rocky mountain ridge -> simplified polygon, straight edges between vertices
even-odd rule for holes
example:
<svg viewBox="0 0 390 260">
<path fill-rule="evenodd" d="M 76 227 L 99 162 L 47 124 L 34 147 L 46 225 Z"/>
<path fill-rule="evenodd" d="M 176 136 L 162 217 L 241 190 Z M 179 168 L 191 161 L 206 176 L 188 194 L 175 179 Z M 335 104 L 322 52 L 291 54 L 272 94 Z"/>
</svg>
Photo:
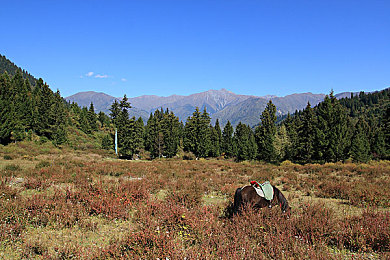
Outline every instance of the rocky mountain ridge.
<svg viewBox="0 0 390 260">
<path fill-rule="evenodd" d="M 167 108 L 175 113 L 181 120 L 185 121 L 194 111 L 197 106 L 202 110 L 206 109 L 214 121 L 218 118 L 221 124 L 225 124 L 229 120 L 234 126 L 241 122 L 252 126 L 259 123 L 260 115 L 270 99 L 276 105 L 278 117 L 289 113 L 293 113 L 297 110 L 303 109 L 309 101 L 312 106 L 316 105 L 324 99 L 325 94 L 302 93 L 289 95 L 284 97 L 279 97 L 270 95 L 263 97 L 247 95 L 239 95 L 225 89 L 219 90 L 211 90 L 186 96 L 174 95 L 163 97 L 152 95 L 146 95 L 137 97 L 129 98 L 131 104 L 130 115 L 137 117 L 142 117 L 145 123 L 151 113 L 160 108 L 166 109 Z M 77 103 L 81 106 L 89 106 L 92 101 L 96 111 L 102 111 L 109 114 L 109 109 L 114 100 L 120 100 L 120 98 L 113 97 L 104 93 L 100 93 L 90 91 L 86 92 L 81 92 L 65 98 L 66 100 Z"/>
</svg>

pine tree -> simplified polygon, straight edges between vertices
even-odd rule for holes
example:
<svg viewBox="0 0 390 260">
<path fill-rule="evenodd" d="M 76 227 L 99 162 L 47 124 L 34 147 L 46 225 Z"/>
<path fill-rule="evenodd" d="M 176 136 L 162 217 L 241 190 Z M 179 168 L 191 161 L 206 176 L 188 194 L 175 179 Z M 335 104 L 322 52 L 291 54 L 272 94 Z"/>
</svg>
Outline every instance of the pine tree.
<svg viewBox="0 0 390 260">
<path fill-rule="evenodd" d="M 330 96 L 326 96 L 323 102 L 318 105 L 317 112 L 317 122 L 315 144 L 315 158 L 318 160 L 322 160 L 330 162 L 334 162 L 346 159 L 348 155 L 348 148 L 350 145 L 350 134 L 347 126 L 349 122 L 347 116 L 346 112 L 337 99 L 334 96 L 332 91 Z"/>
<path fill-rule="evenodd" d="M 50 133 L 50 138 L 53 142 L 55 145 L 59 145 L 64 144 L 67 140 L 66 128 L 67 124 L 67 116 L 64 105 L 63 100 L 60 94 L 59 90 L 58 89 L 54 96 L 54 98 L 49 114 L 49 128 L 48 133 Z"/>
<path fill-rule="evenodd" d="M 91 103 L 88 111 L 88 115 L 87 116 L 89 125 L 92 131 L 96 131 L 98 130 L 97 121 L 97 115 L 96 117 L 94 106 L 92 102 Z"/>
<path fill-rule="evenodd" d="M 4 73 L 3 75 L 0 75 L 0 144 L 8 144 L 11 140 L 11 134 L 15 124 L 14 117 L 15 119 L 15 114 L 12 100 L 11 99 L 11 83 L 8 74 Z"/>
<path fill-rule="evenodd" d="M 385 150 L 386 156 L 385 156 L 388 160 L 390 157 L 390 104 L 389 104 L 383 117 L 383 134 L 385 142 Z"/>
<path fill-rule="evenodd" d="M 307 163 L 311 162 L 314 151 L 315 128 L 315 116 L 312 108 L 311 107 L 310 103 L 308 103 L 302 114 L 302 123 L 298 131 L 299 141 L 297 154 L 299 155 L 299 160 L 303 161 L 303 162 Z"/>
<path fill-rule="evenodd" d="M 83 107 L 81 110 L 79 117 L 79 124 L 82 131 L 87 134 L 91 134 L 92 132 L 92 130 L 89 124 L 88 115 L 89 114 L 88 109 L 87 107 Z"/>
<path fill-rule="evenodd" d="M 256 128 L 255 136 L 258 147 L 258 153 L 259 159 L 269 162 L 275 161 L 276 157 L 276 153 L 274 145 L 275 138 L 276 132 L 276 108 L 270 99 L 267 105 L 261 116 L 261 122 L 260 126 Z"/>
<path fill-rule="evenodd" d="M 219 157 L 221 154 L 221 149 L 222 135 L 219 123 L 219 120 L 217 119 L 214 127 L 210 126 L 211 140 L 211 147 L 209 155 L 211 157 Z"/>
<path fill-rule="evenodd" d="M 234 135 L 234 139 L 236 150 L 236 157 L 238 161 L 255 159 L 257 154 L 257 146 L 255 140 L 254 135 L 250 127 L 240 122 L 237 126 Z"/>
<path fill-rule="evenodd" d="M 116 99 L 112 104 L 109 110 L 110 110 L 110 114 L 109 114 L 111 118 L 112 122 L 116 128 L 117 126 L 118 128 L 118 119 L 121 112 L 120 104 L 119 104 Z"/>
<path fill-rule="evenodd" d="M 109 134 L 107 134 L 103 136 L 102 141 L 102 149 L 109 150 L 114 148 L 114 145 L 112 136 Z"/>
<path fill-rule="evenodd" d="M 230 122 L 231 121 L 228 121 L 223 130 L 222 137 L 222 152 L 225 156 L 225 158 L 231 158 L 236 154 L 235 151 L 235 147 L 233 139 L 233 128 Z"/>
<path fill-rule="evenodd" d="M 132 158 L 135 154 L 138 154 L 143 147 L 143 139 L 144 125 L 143 121 L 141 117 L 137 120 L 136 121 L 134 117 L 127 121 L 126 128 L 123 130 L 122 135 L 122 142 L 123 142 L 121 146 L 120 153 L 125 156 L 128 157 Z"/>
<path fill-rule="evenodd" d="M 285 147 L 285 154 L 284 159 L 287 160 L 296 160 L 297 156 L 298 144 L 298 130 L 300 123 L 300 119 L 297 115 L 297 112 L 293 118 L 289 113 L 287 117 L 283 124 L 286 128 L 288 135 L 289 144 Z"/>
<path fill-rule="evenodd" d="M 211 136 L 211 145 L 210 156 L 215 157 L 219 157 L 221 154 L 222 136 L 221 128 L 220 127 L 219 121 L 220 120 L 216 119 L 215 126 L 210 128 Z"/>
<path fill-rule="evenodd" d="M 355 161 L 362 162 L 366 162 L 371 159 L 370 158 L 370 146 L 366 134 L 368 127 L 367 123 L 362 119 L 361 120 L 360 118 L 355 127 L 355 131 L 353 136 L 352 138 L 351 155 L 354 160 Z"/>
<path fill-rule="evenodd" d="M 151 157 L 154 158 L 158 158 L 162 156 L 163 154 L 163 149 L 164 145 L 163 134 L 161 128 L 161 121 L 163 116 L 161 114 L 160 110 L 155 110 L 154 114 L 150 114 L 150 116 L 147 122 L 147 124 L 145 128 L 145 148 L 151 153 Z"/>
<path fill-rule="evenodd" d="M 286 125 L 282 125 L 278 128 L 277 133 L 275 139 L 275 147 L 276 157 L 278 161 L 286 160 L 290 158 L 287 157 L 288 153 L 288 152 L 291 148 L 291 143 L 290 138 L 287 131 Z"/>
<path fill-rule="evenodd" d="M 163 136 L 164 148 L 163 155 L 169 158 L 173 157 L 177 154 L 180 143 L 180 125 L 179 118 L 174 115 L 173 112 L 169 112 L 167 108 L 167 111 L 165 112 L 161 121 L 162 132 Z"/>
<path fill-rule="evenodd" d="M 209 153 L 211 147 L 210 130 L 210 118 L 206 110 L 201 114 L 198 107 L 194 110 L 193 116 L 188 118 L 184 129 L 184 138 L 183 143 L 185 151 L 190 151 L 194 153 L 196 157 L 206 157 Z"/>
<path fill-rule="evenodd" d="M 110 124 L 110 119 L 104 112 L 100 111 L 98 114 L 98 116 L 97 120 L 99 121 L 102 128 L 104 127 L 108 127 Z"/>
<path fill-rule="evenodd" d="M 200 124 L 198 130 L 199 130 L 198 135 L 199 135 L 198 139 L 200 144 L 199 145 L 199 156 L 202 157 L 206 157 L 208 156 L 211 149 L 211 133 L 212 135 L 211 128 L 211 124 L 210 126 L 211 119 L 205 107 L 200 119 Z"/>
</svg>

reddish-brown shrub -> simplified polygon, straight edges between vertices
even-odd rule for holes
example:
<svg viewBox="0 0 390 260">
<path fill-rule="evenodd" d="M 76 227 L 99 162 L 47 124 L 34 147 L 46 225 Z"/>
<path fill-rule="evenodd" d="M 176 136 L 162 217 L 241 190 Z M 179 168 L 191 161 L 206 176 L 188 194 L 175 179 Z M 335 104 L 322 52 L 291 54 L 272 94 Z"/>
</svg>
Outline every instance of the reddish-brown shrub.
<svg viewBox="0 0 390 260">
<path fill-rule="evenodd" d="M 354 251 L 379 251 L 386 252 L 390 251 L 390 212 L 378 212 L 371 209 L 365 210 L 361 216 L 349 217 L 341 223 L 341 227 L 338 239 L 343 246 Z"/>
</svg>

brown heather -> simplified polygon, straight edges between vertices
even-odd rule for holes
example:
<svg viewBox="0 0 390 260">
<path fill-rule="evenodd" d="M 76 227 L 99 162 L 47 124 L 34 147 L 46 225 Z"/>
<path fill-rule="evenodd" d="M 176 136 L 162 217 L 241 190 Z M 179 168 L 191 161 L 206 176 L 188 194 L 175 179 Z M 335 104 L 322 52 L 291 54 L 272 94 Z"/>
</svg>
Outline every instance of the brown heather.
<svg viewBox="0 0 390 260">
<path fill-rule="evenodd" d="M 40 152 L 39 148 L 24 144 L 0 149 L 0 259 L 7 259 L 230 259 L 381 259 L 390 257 L 390 162 L 384 161 L 361 164 L 346 163 L 301 165 L 285 162 L 278 166 L 253 162 L 238 163 L 221 160 L 181 160 L 167 159 L 151 161 L 126 161 L 114 159 L 108 154 L 63 150 L 47 147 L 48 151 Z M 285 194 L 293 209 L 291 218 L 287 219 L 281 215 L 278 207 L 253 212 L 249 211 L 229 219 L 225 215 L 236 188 L 248 184 L 250 180 L 264 181 L 269 180 Z"/>
</svg>

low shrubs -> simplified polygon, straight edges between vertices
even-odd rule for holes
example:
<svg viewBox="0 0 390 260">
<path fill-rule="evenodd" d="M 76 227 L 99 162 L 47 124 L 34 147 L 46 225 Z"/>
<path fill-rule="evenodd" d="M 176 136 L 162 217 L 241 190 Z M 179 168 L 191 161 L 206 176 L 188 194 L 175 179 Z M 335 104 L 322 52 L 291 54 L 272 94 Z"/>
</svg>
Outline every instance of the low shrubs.
<svg viewBox="0 0 390 260">
<path fill-rule="evenodd" d="M 105 259 L 109 258 L 124 259 L 277 259 L 343 259 L 352 255 L 358 258 L 370 253 L 379 258 L 389 253 L 390 219 L 388 209 L 377 210 L 378 207 L 389 207 L 388 199 L 390 175 L 389 164 L 382 162 L 377 165 L 334 164 L 322 165 L 297 165 L 285 162 L 280 166 L 257 163 L 236 163 L 229 161 L 198 160 L 184 161 L 178 160 L 136 161 L 105 160 L 92 155 L 89 159 L 73 156 L 57 158 L 41 157 L 36 167 L 27 170 L 3 171 L 0 177 L 0 244 L 12 248 L 18 258 L 35 259 Z M 277 207 L 245 212 L 241 215 L 232 217 L 222 208 L 231 204 L 235 190 L 249 183 L 249 180 L 269 180 L 284 192 L 293 210 L 290 218 L 286 219 Z M 53 232 L 66 232 L 89 232 L 101 237 L 107 239 L 97 245 L 94 241 L 66 240 L 66 245 L 49 241 L 53 236 L 46 234 Z M 346 204 L 354 209 L 354 215 L 343 214 Z M 205 203 L 203 198 L 217 195 L 219 203 L 213 201 Z M 336 208 L 332 209 L 326 203 L 330 197 Z M 317 198 L 307 200 L 307 193 Z M 45 239 L 37 239 L 46 233 Z M 338 203 L 344 203 L 338 209 Z"/>
</svg>

